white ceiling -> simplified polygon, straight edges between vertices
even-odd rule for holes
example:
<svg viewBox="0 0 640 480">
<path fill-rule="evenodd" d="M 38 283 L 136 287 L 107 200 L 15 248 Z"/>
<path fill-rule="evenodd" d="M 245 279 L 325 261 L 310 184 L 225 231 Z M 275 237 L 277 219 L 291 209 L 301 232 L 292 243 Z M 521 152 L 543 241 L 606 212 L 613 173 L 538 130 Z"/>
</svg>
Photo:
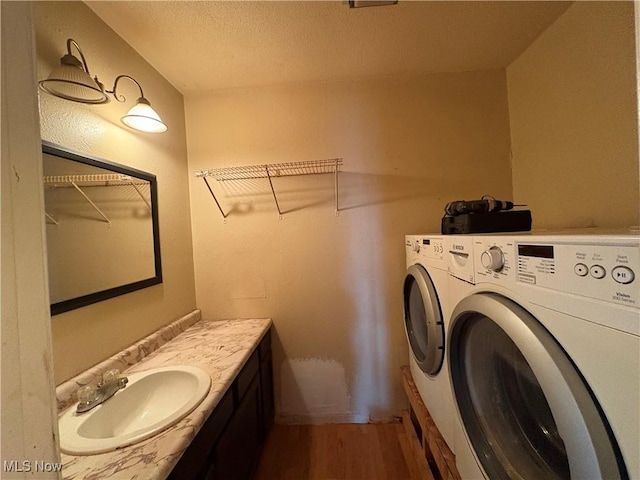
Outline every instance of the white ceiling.
<svg viewBox="0 0 640 480">
<path fill-rule="evenodd" d="M 539 1 L 399 1 L 398 5 L 350 9 L 342 0 L 324 1 L 87 1 L 88 6 L 109 25 L 180 91 L 185 94 L 238 87 L 396 75 L 462 71 L 504 68 L 514 60 L 569 6 L 571 2 Z"/>
</svg>

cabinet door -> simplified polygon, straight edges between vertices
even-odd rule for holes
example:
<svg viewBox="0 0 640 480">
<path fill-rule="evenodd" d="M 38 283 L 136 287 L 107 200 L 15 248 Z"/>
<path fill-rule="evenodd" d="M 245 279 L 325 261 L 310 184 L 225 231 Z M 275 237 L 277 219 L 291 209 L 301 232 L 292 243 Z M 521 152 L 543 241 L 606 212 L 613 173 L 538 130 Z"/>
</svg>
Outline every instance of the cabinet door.
<svg viewBox="0 0 640 480">
<path fill-rule="evenodd" d="M 260 369 L 262 406 L 262 440 L 265 440 L 274 418 L 274 397 L 273 374 L 271 351 L 262 361 Z"/>
<path fill-rule="evenodd" d="M 247 480 L 251 478 L 259 456 L 260 448 L 260 435 L 262 428 L 260 417 L 260 392 L 259 375 L 256 375 L 248 387 L 245 394 L 236 411 L 220 439 L 215 450 L 214 460 L 217 479 L 222 480 Z"/>
<path fill-rule="evenodd" d="M 188 480 L 195 479 L 210 478 L 210 476 L 203 473 L 211 469 L 209 458 L 212 449 L 227 423 L 232 416 L 234 411 L 233 395 L 230 388 L 224 396 L 192 442 L 170 474 L 167 480 Z"/>
</svg>

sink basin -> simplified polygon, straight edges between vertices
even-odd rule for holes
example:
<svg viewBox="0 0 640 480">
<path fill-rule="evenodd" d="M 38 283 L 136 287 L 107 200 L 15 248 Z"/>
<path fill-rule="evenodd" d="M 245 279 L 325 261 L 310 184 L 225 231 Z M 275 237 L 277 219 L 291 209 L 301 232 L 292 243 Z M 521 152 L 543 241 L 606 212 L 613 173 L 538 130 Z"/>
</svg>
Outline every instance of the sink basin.
<svg viewBox="0 0 640 480">
<path fill-rule="evenodd" d="M 204 398 L 210 389 L 211 377 L 200 368 L 188 366 L 173 366 L 153 369 L 127 375 L 129 381 L 126 387 L 102 404 L 85 413 L 77 413 L 75 405 L 59 416 L 60 446 L 64 453 L 76 455 L 87 455 L 112 451 L 139 442 L 157 434 L 176 423 L 190 413 Z"/>
</svg>

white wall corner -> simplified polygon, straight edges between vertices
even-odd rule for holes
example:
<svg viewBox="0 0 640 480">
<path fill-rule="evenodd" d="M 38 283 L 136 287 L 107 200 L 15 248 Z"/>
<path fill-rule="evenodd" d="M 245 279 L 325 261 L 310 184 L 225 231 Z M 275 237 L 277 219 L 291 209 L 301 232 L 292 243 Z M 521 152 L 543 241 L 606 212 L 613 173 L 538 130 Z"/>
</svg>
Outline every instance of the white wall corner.
<svg viewBox="0 0 640 480">
<path fill-rule="evenodd" d="M 637 118 L 638 120 L 638 138 L 640 139 L 640 1 L 636 0 L 634 1 L 635 33 L 635 43 L 636 65 L 636 82 L 637 104 L 636 103 L 638 114 Z M 638 143 L 638 154 L 639 170 L 640 168 L 640 141 Z M 640 219 L 640 204 L 638 204 L 638 216 Z M 640 192 L 640 176 L 639 174 L 638 186 Z"/>
<path fill-rule="evenodd" d="M 58 470 L 60 465 L 53 371 L 45 244 L 40 130 L 35 67 L 35 46 L 30 2 L 1 2 L 2 119 L 1 128 L 1 192 L 1 301 L 1 415 L 1 457 L 2 478 L 28 478 L 49 479 L 62 478 Z"/>
</svg>

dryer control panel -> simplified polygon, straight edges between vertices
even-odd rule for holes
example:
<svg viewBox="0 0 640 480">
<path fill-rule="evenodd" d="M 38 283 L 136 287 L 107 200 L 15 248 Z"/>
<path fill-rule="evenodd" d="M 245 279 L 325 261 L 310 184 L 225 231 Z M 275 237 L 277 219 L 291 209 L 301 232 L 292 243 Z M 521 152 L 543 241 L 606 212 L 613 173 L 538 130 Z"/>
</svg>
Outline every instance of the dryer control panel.
<svg viewBox="0 0 640 480">
<path fill-rule="evenodd" d="M 414 260 L 421 259 L 425 259 L 436 260 L 442 262 L 444 259 L 444 249 L 442 237 L 434 236 L 408 235 L 405 238 L 405 245 L 408 259 L 411 256 Z"/>
<path fill-rule="evenodd" d="M 443 246 L 443 242 L 442 238 L 430 237 L 420 237 L 417 241 L 419 251 L 424 258 L 428 258 L 432 259 L 443 260 L 444 252 Z"/>
</svg>

